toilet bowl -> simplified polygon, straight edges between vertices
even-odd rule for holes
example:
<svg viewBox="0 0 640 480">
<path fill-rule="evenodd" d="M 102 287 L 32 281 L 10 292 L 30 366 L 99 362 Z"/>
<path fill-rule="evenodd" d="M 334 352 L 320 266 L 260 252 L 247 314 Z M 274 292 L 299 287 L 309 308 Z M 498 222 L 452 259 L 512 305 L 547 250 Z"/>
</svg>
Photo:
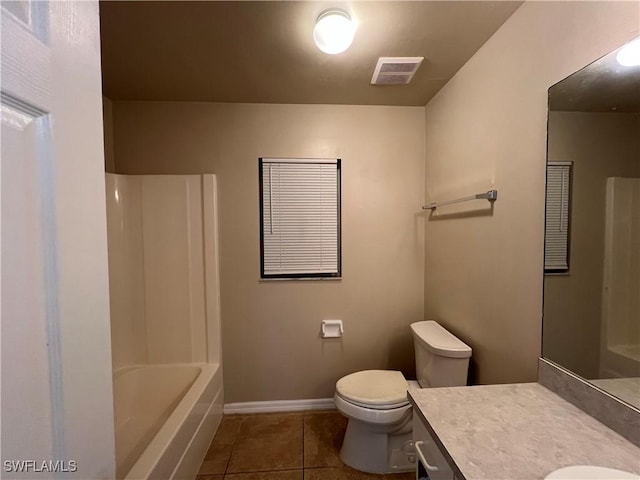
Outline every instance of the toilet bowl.
<svg viewBox="0 0 640 480">
<path fill-rule="evenodd" d="M 412 440 L 412 408 L 407 397 L 408 388 L 466 385 L 468 364 L 472 349 L 432 320 L 412 324 L 418 382 L 408 382 L 400 371 L 388 370 L 368 370 L 352 373 L 337 381 L 334 399 L 337 410 L 349 420 L 340 454 L 342 461 L 353 468 L 370 473 L 394 473 L 414 470 L 416 458 Z"/>
<path fill-rule="evenodd" d="M 409 385 L 402 373 L 398 371 L 376 370 L 368 370 L 354 373 L 341 378 L 337 383 L 334 398 L 337 410 L 349 419 L 340 455 L 343 461 L 352 468 L 371 473 L 387 473 L 409 471 L 414 468 L 415 456 L 411 443 L 412 425 L 412 409 L 406 394 Z"/>
</svg>

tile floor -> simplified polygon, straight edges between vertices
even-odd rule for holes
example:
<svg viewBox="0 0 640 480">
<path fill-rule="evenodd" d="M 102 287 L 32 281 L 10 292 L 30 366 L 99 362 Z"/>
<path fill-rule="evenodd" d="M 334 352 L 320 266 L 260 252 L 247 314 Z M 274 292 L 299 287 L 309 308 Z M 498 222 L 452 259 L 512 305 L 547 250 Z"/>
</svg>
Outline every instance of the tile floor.
<svg viewBox="0 0 640 480">
<path fill-rule="evenodd" d="M 314 411 L 302 413 L 238 415 L 224 416 L 201 467 L 197 480 L 370 480 L 377 479 L 400 480 L 415 480 L 415 473 L 376 475 L 359 472 L 344 465 L 338 456 L 347 422 L 337 411 Z"/>
</svg>

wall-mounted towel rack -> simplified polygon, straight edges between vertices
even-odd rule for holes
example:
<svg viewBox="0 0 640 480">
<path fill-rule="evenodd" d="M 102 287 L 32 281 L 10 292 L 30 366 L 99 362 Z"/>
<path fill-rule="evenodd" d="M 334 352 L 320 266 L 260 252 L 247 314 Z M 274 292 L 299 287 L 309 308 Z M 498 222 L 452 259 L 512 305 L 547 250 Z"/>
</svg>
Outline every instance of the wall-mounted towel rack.
<svg viewBox="0 0 640 480">
<path fill-rule="evenodd" d="M 434 210 L 439 207 L 446 205 L 479 199 L 485 199 L 491 202 L 496 201 L 498 192 L 494 189 L 486 192 L 452 200 L 441 202 L 433 202 L 428 205 L 422 206 L 422 209 L 428 210 Z"/>
</svg>

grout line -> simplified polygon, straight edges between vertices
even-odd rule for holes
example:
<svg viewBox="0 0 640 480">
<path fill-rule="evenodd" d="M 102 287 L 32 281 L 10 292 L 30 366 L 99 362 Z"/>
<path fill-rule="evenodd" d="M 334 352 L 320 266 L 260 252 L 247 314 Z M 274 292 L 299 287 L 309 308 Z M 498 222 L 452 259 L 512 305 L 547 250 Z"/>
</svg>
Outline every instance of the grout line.
<svg viewBox="0 0 640 480">
<path fill-rule="evenodd" d="M 229 472 L 230 461 L 237 444 L 240 432 L 245 421 L 251 421 L 251 418 L 265 415 L 263 414 L 244 414 L 237 431 L 233 438 L 231 446 L 231 451 L 227 460 L 224 472 L 222 475 L 224 480 L 229 475 L 233 475 L 238 474 L 242 475 L 256 473 L 269 473 L 291 471 L 301 471 L 304 479 L 306 470 L 314 470 L 336 468 L 340 469 L 346 467 L 343 465 L 334 465 L 312 466 L 306 467 L 304 462 L 306 449 L 305 438 L 305 418 L 314 414 L 320 413 L 324 413 L 324 411 L 310 411 L 306 412 L 299 412 L 302 424 L 302 467 L 285 468 L 274 470 L 261 470 L 242 472 Z M 235 417 L 240 415 L 223 415 L 223 418 Z M 293 413 L 299 413 L 297 412 L 290 412 Z"/>
<path fill-rule="evenodd" d="M 231 450 L 227 459 L 223 475 L 223 480 L 227 473 L 230 463 L 231 458 L 233 454 L 240 431 L 241 427 L 244 422 L 244 418 L 240 423 L 238 430 L 235 434 L 232 441 Z M 223 415 L 223 420 L 225 417 L 225 415 Z"/>
<path fill-rule="evenodd" d="M 288 472 L 292 472 L 304 470 L 301 468 L 282 468 L 284 469 L 274 470 L 255 470 L 239 472 L 229 472 L 228 475 L 244 475 L 258 473 L 271 473 Z"/>
<path fill-rule="evenodd" d="M 303 479 L 304 479 L 305 458 L 305 452 L 306 448 L 305 443 L 305 419 L 307 415 L 306 413 L 303 413 L 301 420 L 302 424 L 302 459 Z"/>
<path fill-rule="evenodd" d="M 228 470 L 231 458 L 236 447 L 237 440 L 241 429 L 244 422 L 254 417 L 278 415 L 282 415 L 282 413 L 275 412 L 277 413 L 262 413 L 240 414 L 224 414 L 223 418 L 242 416 L 243 418 L 238 432 L 234 437 L 232 445 L 232 449 L 226 464 L 225 471 L 223 474 L 223 480 L 228 475 L 242 475 L 256 473 L 271 473 L 287 471 L 304 471 L 304 420 L 302 412 L 287 412 L 294 416 L 299 416 L 302 423 L 302 430 L 303 454 L 302 465 L 299 467 L 294 467 L 265 470 L 257 470 L 234 472 L 229 472 Z"/>
</svg>

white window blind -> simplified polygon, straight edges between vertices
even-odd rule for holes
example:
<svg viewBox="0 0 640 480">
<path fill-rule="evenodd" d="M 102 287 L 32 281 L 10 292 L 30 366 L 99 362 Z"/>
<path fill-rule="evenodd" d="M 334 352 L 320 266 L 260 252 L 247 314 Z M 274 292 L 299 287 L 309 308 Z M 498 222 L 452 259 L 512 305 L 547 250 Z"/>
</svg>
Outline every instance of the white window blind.
<svg viewBox="0 0 640 480">
<path fill-rule="evenodd" d="M 340 159 L 295 160 L 291 159 L 260 159 L 261 190 L 261 218 L 262 262 L 261 277 L 266 278 L 340 277 Z"/>
<path fill-rule="evenodd" d="M 547 167 L 546 202 L 545 241 L 545 272 L 560 272 L 569 270 L 569 213 L 571 175 L 571 162 L 548 162 Z"/>
</svg>

